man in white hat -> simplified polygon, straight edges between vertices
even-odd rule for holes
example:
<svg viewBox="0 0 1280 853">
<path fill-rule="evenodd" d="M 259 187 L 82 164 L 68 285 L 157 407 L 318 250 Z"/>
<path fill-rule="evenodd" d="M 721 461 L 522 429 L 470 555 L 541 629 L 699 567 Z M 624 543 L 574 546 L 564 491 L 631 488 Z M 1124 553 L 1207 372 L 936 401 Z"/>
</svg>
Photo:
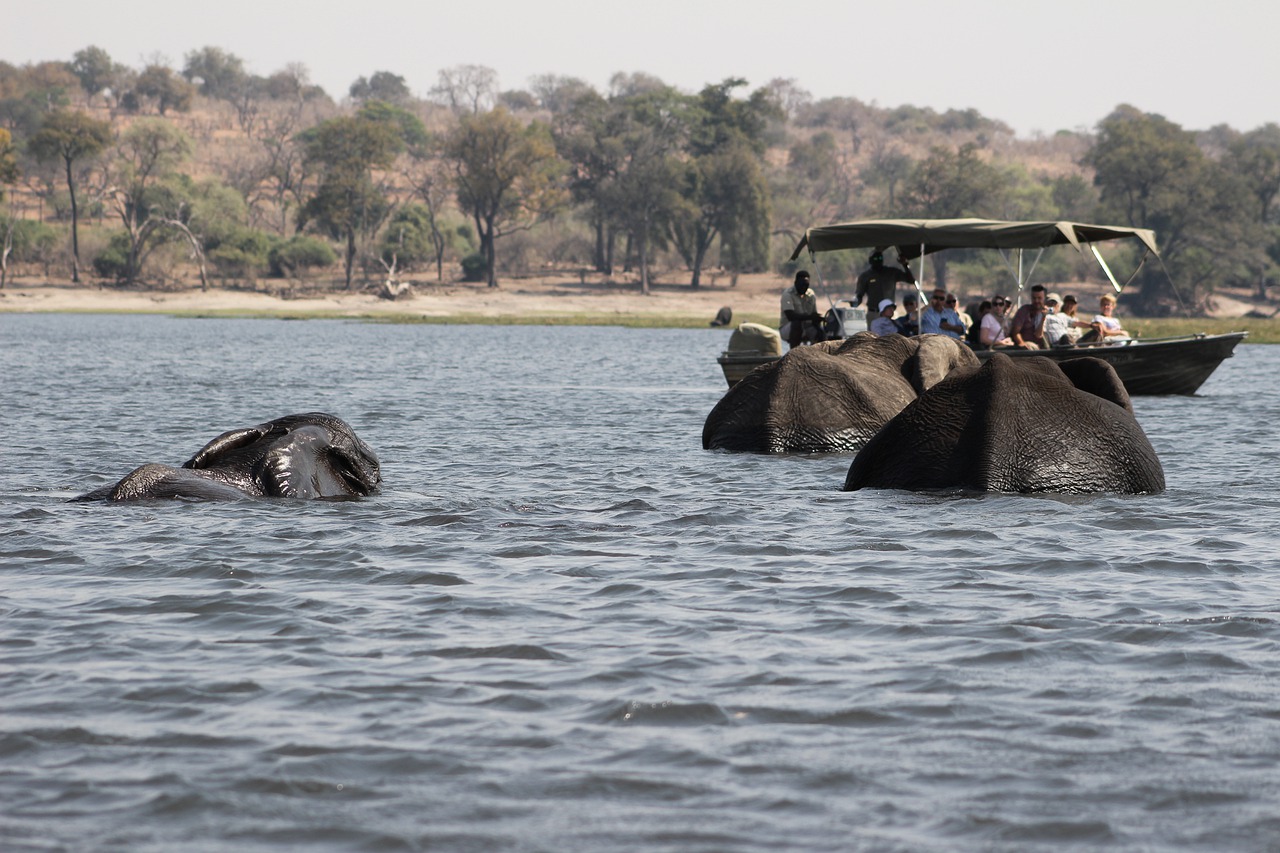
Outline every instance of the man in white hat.
<svg viewBox="0 0 1280 853">
<path fill-rule="evenodd" d="M 882 336 L 899 333 L 899 330 L 893 319 L 896 306 L 893 300 L 888 298 L 880 300 L 878 315 L 872 321 L 869 331 L 878 336 Z"/>
</svg>

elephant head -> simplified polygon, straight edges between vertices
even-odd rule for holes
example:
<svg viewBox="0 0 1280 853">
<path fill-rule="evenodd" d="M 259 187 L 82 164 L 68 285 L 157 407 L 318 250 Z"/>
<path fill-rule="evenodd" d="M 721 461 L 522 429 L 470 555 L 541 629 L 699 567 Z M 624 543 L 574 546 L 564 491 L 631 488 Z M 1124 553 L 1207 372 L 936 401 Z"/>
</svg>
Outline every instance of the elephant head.
<svg viewBox="0 0 1280 853">
<path fill-rule="evenodd" d="M 960 488 L 984 491 L 1039 493 L 1157 493 L 1166 486 L 1158 457 L 1134 415 L 1129 397 L 1111 365 L 1096 358 L 1081 358 L 1060 363 L 1041 357 L 1012 359 L 998 352 L 980 367 L 957 370 L 924 393 L 890 421 L 859 451 L 849 470 L 844 489 L 891 488 L 914 490 Z"/>
<path fill-rule="evenodd" d="M 261 497 L 319 498 L 374 495 L 381 485 L 380 467 L 376 455 L 343 420 L 321 412 L 286 416 L 257 426 L 228 431 L 209 442 L 180 468 L 153 463 L 140 466 L 117 483 L 82 495 L 75 500 L 123 500 L 169 498 L 215 500 Z"/>
<path fill-rule="evenodd" d="M 907 338 L 896 335 L 880 337 L 862 331 L 847 340 L 794 348 L 778 361 L 754 370 L 727 392 L 710 413 L 703 427 L 703 448 L 745 452 L 779 453 L 846 452 L 856 450 L 918 395 L 958 366 L 978 364 L 976 356 L 964 345 L 949 337 L 937 335 Z"/>
</svg>

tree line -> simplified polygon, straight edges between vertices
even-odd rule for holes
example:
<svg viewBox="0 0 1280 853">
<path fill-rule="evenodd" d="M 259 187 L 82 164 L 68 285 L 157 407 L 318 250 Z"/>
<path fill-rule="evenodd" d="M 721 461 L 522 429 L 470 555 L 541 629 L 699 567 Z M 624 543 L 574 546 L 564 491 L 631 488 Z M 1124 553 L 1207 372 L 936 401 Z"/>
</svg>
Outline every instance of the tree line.
<svg viewBox="0 0 1280 853">
<path fill-rule="evenodd" d="M 309 82 L 306 67 L 293 63 L 266 77 L 248 73 L 241 58 L 213 46 L 190 52 L 179 70 L 159 57 L 134 71 L 92 45 L 63 60 L 17 67 L 0 61 L 0 189 L 7 190 L 7 211 L 0 221 L 0 286 L 13 263 L 40 264 L 79 281 L 87 268 L 102 280 L 134 285 L 163 283 L 194 269 L 202 281 L 317 276 L 336 269 L 349 289 L 375 278 L 412 273 L 499 283 L 499 276 L 553 268 L 632 276 L 647 293 L 656 275 L 679 276 L 697 288 L 708 273 L 787 272 L 789 252 L 807 226 L 870 217 L 1073 219 L 1153 228 L 1161 246 L 1163 267 L 1122 256 L 1137 273 L 1137 308 L 1149 313 L 1200 305 L 1216 287 L 1248 285 L 1264 297 L 1280 271 L 1280 239 L 1275 200 L 1280 191 L 1280 126 L 1194 131 L 1124 104 L 1091 129 L 1020 141 L 1005 124 L 972 111 L 877 107 L 852 98 L 814 99 L 791 80 L 774 80 L 755 89 L 732 77 L 687 94 L 645 73 L 615 75 L 605 93 L 573 77 L 541 74 L 522 90 L 501 90 L 493 70 L 470 65 L 443 70 L 430 92 L 415 97 L 401 76 L 382 70 L 354 81 L 340 103 Z M 979 253 L 949 252 L 931 265 L 940 285 L 987 289 L 999 262 Z M 1045 260 L 1039 277 L 1067 282 L 1085 273 L 1080 260 L 1064 253 Z M 860 258 L 839 258 L 826 262 L 825 278 L 852 277 Z"/>
</svg>

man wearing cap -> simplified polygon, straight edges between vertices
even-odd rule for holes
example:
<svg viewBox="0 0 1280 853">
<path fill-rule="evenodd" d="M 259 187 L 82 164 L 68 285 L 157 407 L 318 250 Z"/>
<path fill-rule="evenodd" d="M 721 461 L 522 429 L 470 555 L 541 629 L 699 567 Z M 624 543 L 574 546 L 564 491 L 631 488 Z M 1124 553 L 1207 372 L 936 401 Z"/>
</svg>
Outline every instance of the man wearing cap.
<svg viewBox="0 0 1280 853">
<path fill-rule="evenodd" d="M 893 321 L 893 316 L 896 306 L 892 299 L 885 298 L 878 303 L 879 311 L 877 315 L 872 321 L 869 331 L 878 336 L 892 335 L 900 333 L 897 324 Z"/>
<path fill-rule="evenodd" d="M 788 341 L 790 347 L 798 346 L 806 339 L 813 341 L 820 339 L 822 320 L 821 315 L 817 313 L 816 296 L 809 287 L 810 277 L 808 271 L 800 270 L 795 275 L 794 285 L 784 290 L 781 299 L 780 335 Z"/>
<path fill-rule="evenodd" d="M 1043 285 L 1037 284 L 1031 288 L 1031 302 L 1019 308 L 1012 319 L 1009 336 L 1016 346 L 1028 349 L 1039 349 L 1044 347 L 1043 324 L 1046 315 L 1045 290 Z"/>
<path fill-rule="evenodd" d="M 903 296 L 902 308 L 904 313 L 900 316 L 893 318 L 899 334 L 905 337 L 920 335 L 920 329 L 918 311 L 918 299 L 913 290 Z"/>
<path fill-rule="evenodd" d="M 923 311 L 920 321 L 920 333 L 925 334 L 943 334 L 959 340 L 965 332 L 965 327 L 958 314 L 953 307 L 947 306 L 947 292 L 941 288 L 936 288 L 932 293 L 929 306 Z"/>
<path fill-rule="evenodd" d="M 1061 298 L 1055 293 L 1049 293 L 1045 301 L 1050 313 L 1045 318 L 1043 329 L 1043 337 L 1048 347 L 1073 345 L 1079 337 L 1083 328 L 1090 328 L 1090 324 L 1079 320 L 1075 315 L 1077 300 L 1073 295 L 1068 294 L 1065 298 Z"/>
<path fill-rule="evenodd" d="M 893 300 L 898 282 L 904 282 L 914 285 L 916 281 L 905 260 L 899 254 L 899 262 L 903 268 L 899 269 L 885 266 L 882 252 L 876 250 L 869 257 L 869 268 L 858 277 L 853 305 L 858 306 L 866 298 L 868 307 L 879 304 L 886 299 Z M 874 320 L 872 312 L 868 311 L 868 329 Z"/>
</svg>

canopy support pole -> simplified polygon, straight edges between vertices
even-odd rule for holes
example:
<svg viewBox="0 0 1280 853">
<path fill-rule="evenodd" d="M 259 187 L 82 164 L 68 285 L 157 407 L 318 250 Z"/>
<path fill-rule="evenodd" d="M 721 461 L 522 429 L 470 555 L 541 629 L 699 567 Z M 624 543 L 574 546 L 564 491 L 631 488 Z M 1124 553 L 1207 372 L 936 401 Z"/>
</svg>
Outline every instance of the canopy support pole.
<svg viewBox="0 0 1280 853">
<path fill-rule="evenodd" d="M 1100 253 L 1095 244 L 1090 243 L 1090 249 L 1115 290 L 1117 294 L 1122 291 L 1122 287 L 1117 281 L 1114 275 Z"/>
</svg>

